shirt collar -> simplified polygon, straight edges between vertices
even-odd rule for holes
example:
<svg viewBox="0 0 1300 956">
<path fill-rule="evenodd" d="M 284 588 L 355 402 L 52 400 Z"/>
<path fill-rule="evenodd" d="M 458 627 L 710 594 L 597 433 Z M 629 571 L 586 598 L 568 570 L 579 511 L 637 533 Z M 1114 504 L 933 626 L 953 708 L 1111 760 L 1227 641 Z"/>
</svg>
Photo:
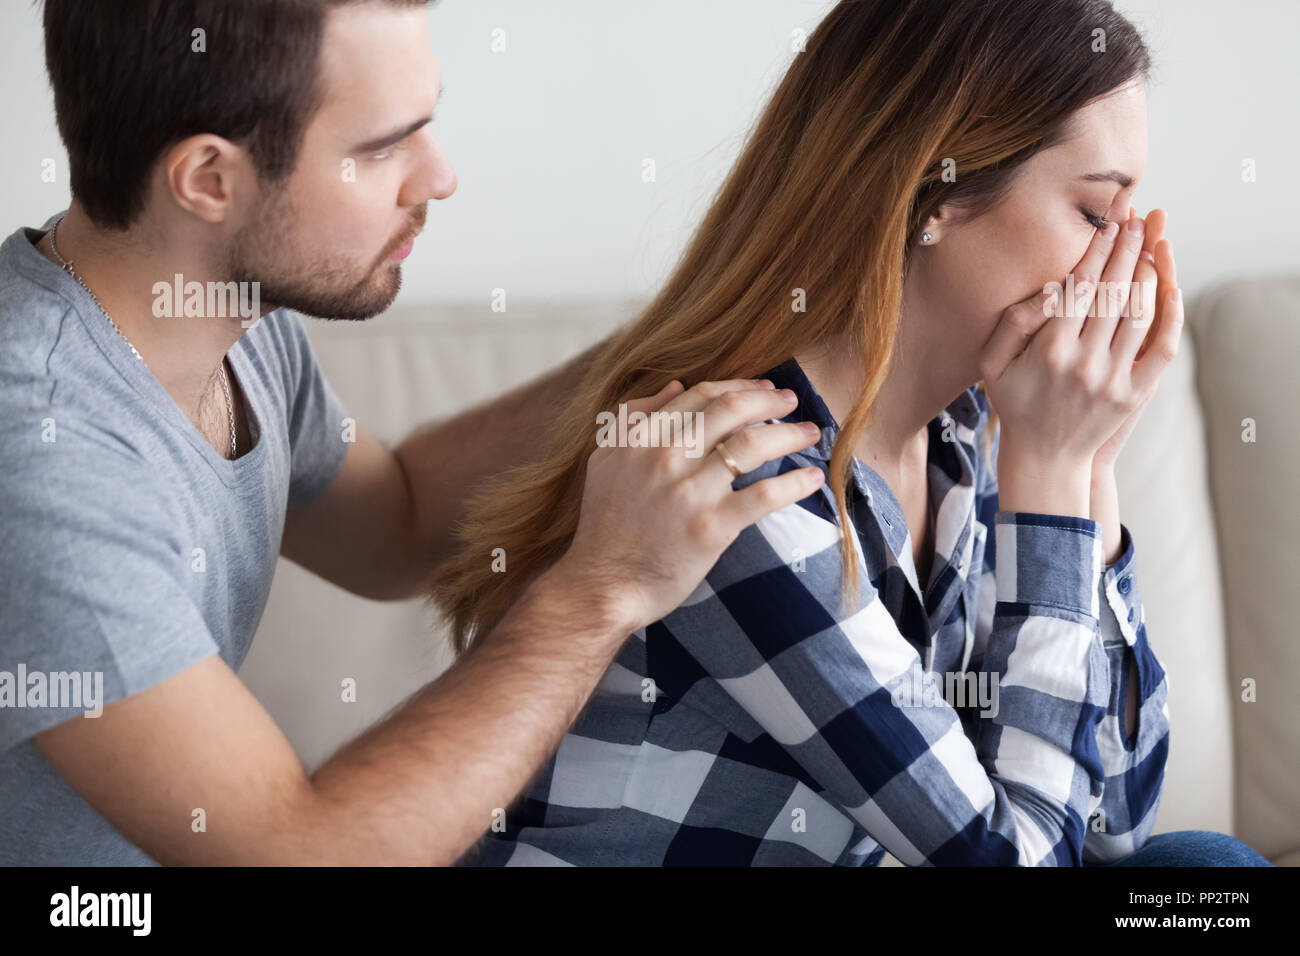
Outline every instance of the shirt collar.
<svg viewBox="0 0 1300 956">
<path fill-rule="evenodd" d="M 818 425 L 822 431 L 820 442 L 800 453 L 816 460 L 829 461 L 834 442 L 840 427 L 797 361 L 792 357 L 761 376 L 773 382 L 777 389 L 788 388 L 794 392 L 798 400 L 796 407 L 783 421 L 810 421 Z M 978 385 L 970 385 L 951 401 L 938 418 L 942 419 L 945 414 L 951 416 L 958 425 L 975 432 L 982 416 L 982 408 L 977 396 Z"/>
<path fill-rule="evenodd" d="M 945 426 L 947 415 L 954 421 L 957 441 L 945 450 L 931 440 L 928 467 L 940 460 L 935 456 L 952 455 L 960 471 L 946 494 L 960 496 L 953 499 L 954 508 L 945 506 L 935 524 L 935 549 L 955 572 L 955 577 L 935 597 L 938 603 L 932 608 L 926 606 L 928 583 L 919 580 L 907 542 L 908 530 L 900 502 L 885 480 L 873 469 L 853 458 L 852 483 L 863 497 L 874 524 L 889 551 L 885 559 L 900 567 L 930 621 L 943 621 L 960 594 L 965 593 L 967 577 L 976 570 L 972 553 L 975 489 L 974 439 L 987 407 L 979 395 L 978 384 L 963 390 L 929 425 Z M 795 359 L 791 358 L 764 375 L 778 388 L 791 388 L 798 398 L 798 405 L 783 421 L 811 421 L 821 426 L 820 442 L 798 454 L 828 463 L 839 426 Z M 820 491 L 829 496 L 829 488 L 824 485 Z M 930 570 L 932 579 L 938 569 L 937 565 Z"/>
</svg>

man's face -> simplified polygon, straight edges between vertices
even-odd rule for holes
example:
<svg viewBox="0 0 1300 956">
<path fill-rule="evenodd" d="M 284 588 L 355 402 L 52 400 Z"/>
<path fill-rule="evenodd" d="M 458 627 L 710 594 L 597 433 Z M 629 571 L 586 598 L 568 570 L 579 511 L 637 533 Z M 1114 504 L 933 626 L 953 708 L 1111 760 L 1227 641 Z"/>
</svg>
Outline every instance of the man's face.
<svg viewBox="0 0 1300 956">
<path fill-rule="evenodd" d="M 334 9 L 328 14 L 319 63 L 321 105 L 306 129 L 296 167 L 288 180 L 263 186 L 258 206 L 232 242 L 230 273 L 236 281 L 259 281 L 261 300 L 271 307 L 282 306 L 322 318 L 365 319 L 384 311 L 395 298 L 401 284 L 401 262 L 425 222 L 428 199 L 449 197 L 456 189 L 456 176 L 429 124 L 440 92 L 440 71 L 429 42 L 425 7 L 406 8 L 384 4 L 357 4 Z"/>
</svg>

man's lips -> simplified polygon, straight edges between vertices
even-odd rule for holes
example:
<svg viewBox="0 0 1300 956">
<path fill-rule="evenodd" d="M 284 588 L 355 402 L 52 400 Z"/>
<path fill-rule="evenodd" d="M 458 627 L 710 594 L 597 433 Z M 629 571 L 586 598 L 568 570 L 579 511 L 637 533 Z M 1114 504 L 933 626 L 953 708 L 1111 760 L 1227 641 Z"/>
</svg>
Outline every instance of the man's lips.
<svg viewBox="0 0 1300 956">
<path fill-rule="evenodd" d="M 423 230 L 423 227 L 415 231 L 405 242 L 394 250 L 388 257 L 389 260 L 401 261 L 410 255 L 415 240 Z"/>
</svg>

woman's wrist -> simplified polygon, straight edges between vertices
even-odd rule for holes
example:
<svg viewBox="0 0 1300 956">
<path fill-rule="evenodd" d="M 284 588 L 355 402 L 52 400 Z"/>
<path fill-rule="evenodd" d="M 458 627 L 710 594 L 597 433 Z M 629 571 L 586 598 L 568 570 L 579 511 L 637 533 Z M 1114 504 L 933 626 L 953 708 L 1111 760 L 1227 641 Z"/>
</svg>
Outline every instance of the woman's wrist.
<svg viewBox="0 0 1300 956">
<path fill-rule="evenodd" d="M 1000 444 L 998 461 L 999 509 L 1009 512 L 1029 512 L 1091 518 L 1092 469 L 1090 461 L 1079 461 L 1063 456 L 1051 456 L 1026 452 L 1003 440 Z"/>
<path fill-rule="evenodd" d="M 1094 465 L 1092 472 L 1090 492 L 1090 517 L 1101 525 L 1103 537 L 1104 564 L 1109 566 L 1119 559 L 1122 533 L 1120 521 L 1117 486 L 1113 467 L 1104 465 Z"/>
</svg>

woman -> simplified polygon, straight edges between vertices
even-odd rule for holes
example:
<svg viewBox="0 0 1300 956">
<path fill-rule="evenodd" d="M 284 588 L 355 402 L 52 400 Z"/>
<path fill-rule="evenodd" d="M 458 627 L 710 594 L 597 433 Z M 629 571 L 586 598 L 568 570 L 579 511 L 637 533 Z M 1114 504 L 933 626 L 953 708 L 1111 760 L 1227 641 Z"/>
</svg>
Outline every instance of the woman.
<svg viewBox="0 0 1300 956">
<path fill-rule="evenodd" d="M 433 580 L 463 652 L 573 540 L 598 414 L 670 383 L 764 376 L 799 399 L 787 422 L 811 422 L 822 438 L 814 447 L 759 468 L 749 429 L 726 438 L 705 465 L 731 469 L 737 490 L 769 475 L 814 464 L 827 476 L 817 493 L 745 529 L 683 606 L 631 638 L 549 765 L 465 863 L 878 865 L 887 851 L 906 864 L 1076 865 L 1120 860 L 1145 842 L 1156 818 L 1168 741 L 1165 674 L 1147 642 L 1131 537 L 1118 518 L 1112 464 L 1176 349 L 1183 316 L 1162 212 L 1143 222 L 1125 211 L 1145 163 L 1145 47 L 1133 27 L 1102 0 L 864 0 L 837 5 L 798 54 L 685 255 L 655 301 L 607 350 L 576 391 L 545 457 L 481 496 L 464 527 L 464 552 Z M 1100 310 L 1097 280 L 1118 285 L 1117 311 Z M 1039 292 L 1072 271 L 1074 301 Z M 1131 281 L 1140 283 L 1130 305 L 1155 321 L 1120 320 Z M 998 414 L 1000 443 L 992 441 L 990 399 Z"/>
</svg>

